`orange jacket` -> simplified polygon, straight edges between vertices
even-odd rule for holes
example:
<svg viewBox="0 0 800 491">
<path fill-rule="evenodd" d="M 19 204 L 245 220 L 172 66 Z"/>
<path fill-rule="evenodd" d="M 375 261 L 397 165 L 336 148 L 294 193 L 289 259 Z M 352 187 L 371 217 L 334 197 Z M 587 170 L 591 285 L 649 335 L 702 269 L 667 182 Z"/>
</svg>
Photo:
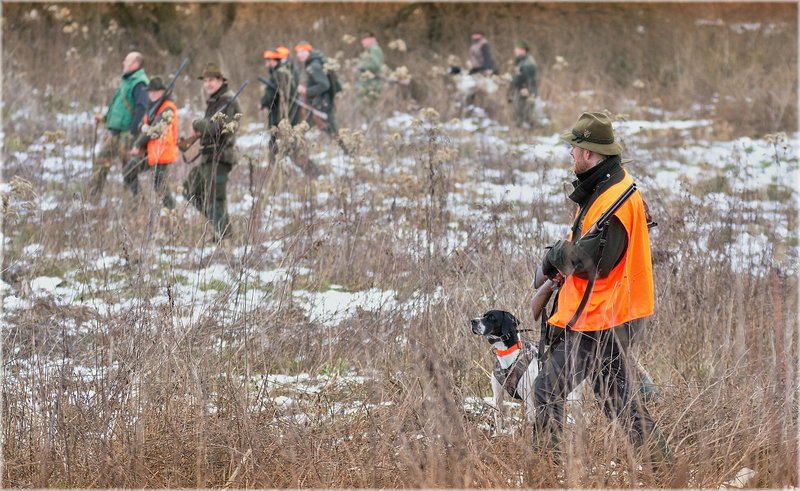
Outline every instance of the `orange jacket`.
<svg viewBox="0 0 800 491">
<path fill-rule="evenodd" d="M 579 331 L 593 331 L 611 328 L 636 319 L 652 315 L 654 311 L 654 289 L 649 236 L 642 197 L 637 190 L 615 214 L 627 231 L 628 245 L 624 256 L 605 278 L 597 278 L 585 308 L 572 329 Z M 567 277 L 559 292 L 557 312 L 547 321 L 553 325 L 564 328 L 577 310 L 589 282 L 572 275 Z M 622 180 L 605 190 L 588 209 L 582 224 L 581 236 L 585 233 L 633 181 L 626 171 Z"/>
<path fill-rule="evenodd" d="M 171 109 L 173 116 L 164 131 L 161 137 L 150 139 L 147 143 L 148 164 L 152 166 L 158 164 L 168 164 L 176 162 L 178 158 L 178 115 L 177 108 L 174 102 L 170 100 L 165 100 L 157 110 L 154 119 L 157 120 L 159 115 L 166 109 Z M 149 124 L 147 113 L 143 120 L 143 124 Z"/>
</svg>

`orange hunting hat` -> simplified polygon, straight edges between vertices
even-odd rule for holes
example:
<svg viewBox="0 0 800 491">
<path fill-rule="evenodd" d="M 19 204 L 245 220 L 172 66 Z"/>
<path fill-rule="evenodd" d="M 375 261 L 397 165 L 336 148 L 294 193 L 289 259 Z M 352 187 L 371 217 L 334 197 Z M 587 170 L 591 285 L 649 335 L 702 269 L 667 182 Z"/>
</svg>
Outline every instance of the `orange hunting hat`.
<svg viewBox="0 0 800 491">
<path fill-rule="evenodd" d="M 265 50 L 263 53 L 263 58 L 266 59 L 281 59 L 281 57 L 279 53 L 273 50 Z"/>
<path fill-rule="evenodd" d="M 288 47 L 281 45 L 280 45 L 276 47 L 274 51 L 279 55 L 280 59 L 288 58 L 290 54 L 290 51 Z"/>
<path fill-rule="evenodd" d="M 313 47 L 311 44 L 305 41 L 303 41 L 295 45 L 294 49 L 296 52 L 301 51 L 312 51 Z"/>
</svg>

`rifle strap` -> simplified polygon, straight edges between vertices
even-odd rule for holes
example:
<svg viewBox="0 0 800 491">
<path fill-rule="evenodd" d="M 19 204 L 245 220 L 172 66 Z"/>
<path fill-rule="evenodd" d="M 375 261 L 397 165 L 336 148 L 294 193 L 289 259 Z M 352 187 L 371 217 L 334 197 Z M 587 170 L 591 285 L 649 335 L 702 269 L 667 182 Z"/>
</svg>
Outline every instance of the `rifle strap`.
<svg viewBox="0 0 800 491">
<path fill-rule="evenodd" d="M 590 271 L 588 282 L 587 286 L 580 303 L 573 316 L 565 326 L 565 331 L 570 331 L 585 309 L 594 286 L 597 274 L 597 266 L 594 271 Z M 598 267 L 604 251 L 605 246 L 607 242 L 608 224 L 604 224 L 602 228 L 598 250 Z"/>
<path fill-rule="evenodd" d="M 556 287 L 553 292 L 555 298 L 551 307 L 549 315 L 545 315 L 545 313 L 541 316 L 540 335 L 537 357 L 540 371 L 541 371 L 544 363 L 552 350 L 552 348 L 563 334 L 563 330 L 559 330 L 557 334 L 551 339 L 550 333 L 551 328 L 547 321 L 554 314 L 557 309 L 559 287 Z"/>
</svg>

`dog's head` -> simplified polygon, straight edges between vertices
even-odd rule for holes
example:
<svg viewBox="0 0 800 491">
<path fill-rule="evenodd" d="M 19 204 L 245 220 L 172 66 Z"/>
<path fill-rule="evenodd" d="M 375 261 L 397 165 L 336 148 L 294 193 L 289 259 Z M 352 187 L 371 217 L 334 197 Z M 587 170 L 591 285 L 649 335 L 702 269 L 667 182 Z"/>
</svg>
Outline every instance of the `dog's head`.
<svg viewBox="0 0 800 491">
<path fill-rule="evenodd" d="M 517 331 L 519 323 L 515 316 L 508 312 L 499 310 L 490 310 L 481 317 L 471 319 L 471 328 L 473 333 L 484 336 L 491 345 L 502 341 L 507 346 L 512 346 L 518 342 L 518 336 Z"/>
</svg>

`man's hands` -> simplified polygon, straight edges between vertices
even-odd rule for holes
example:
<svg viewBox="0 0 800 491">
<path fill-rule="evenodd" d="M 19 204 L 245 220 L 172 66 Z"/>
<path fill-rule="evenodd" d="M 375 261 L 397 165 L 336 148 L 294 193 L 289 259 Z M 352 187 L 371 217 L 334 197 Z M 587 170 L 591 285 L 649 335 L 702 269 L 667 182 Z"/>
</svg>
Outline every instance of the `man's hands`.
<svg viewBox="0 0 800 491">
<path fill-rule="evenodd" d="M 307 89 L 305 85 L 301 84 L 300 83 L 297 87 L 297 93 L 301 95 L 305 95 L 307 93 Z"/>
<path fill-rule="evenodd" d="M 105 117 L 103 114 L 95 113 L 94 116 L 95 122 L 98 124 L 102 123 L 105 121 Z"/>
</svg>

